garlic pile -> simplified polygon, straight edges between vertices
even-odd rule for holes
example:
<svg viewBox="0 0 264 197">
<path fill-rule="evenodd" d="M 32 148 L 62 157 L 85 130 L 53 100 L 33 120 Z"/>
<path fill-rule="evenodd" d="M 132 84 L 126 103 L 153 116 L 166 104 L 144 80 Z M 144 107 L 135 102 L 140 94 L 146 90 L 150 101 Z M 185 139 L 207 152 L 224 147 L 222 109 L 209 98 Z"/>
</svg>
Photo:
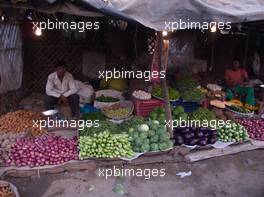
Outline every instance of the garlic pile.
<svg viewBox="0 0 264 197">
<path fill-rule="evenodd" d="M 151 94 L 147 92 L 140 90 L 135 90 L 132 95 L 137 99 L 143 100 L 147 100 L 151 99 Z"/>
</svg>

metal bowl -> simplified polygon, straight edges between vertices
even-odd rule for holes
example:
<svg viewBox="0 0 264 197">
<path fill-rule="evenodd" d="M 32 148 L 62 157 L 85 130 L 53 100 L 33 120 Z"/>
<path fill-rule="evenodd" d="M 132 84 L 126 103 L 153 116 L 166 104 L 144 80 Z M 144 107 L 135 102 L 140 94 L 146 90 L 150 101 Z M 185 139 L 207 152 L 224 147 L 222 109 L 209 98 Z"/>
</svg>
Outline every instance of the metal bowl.
<svg viewBox="0 0 264 197">
<path fill-rule="evenodd" d="M 48 110 L 41 113 L 45 116 L 50 116 L 54 115 L 58 113 L 58 110 Z"/>
</svg>

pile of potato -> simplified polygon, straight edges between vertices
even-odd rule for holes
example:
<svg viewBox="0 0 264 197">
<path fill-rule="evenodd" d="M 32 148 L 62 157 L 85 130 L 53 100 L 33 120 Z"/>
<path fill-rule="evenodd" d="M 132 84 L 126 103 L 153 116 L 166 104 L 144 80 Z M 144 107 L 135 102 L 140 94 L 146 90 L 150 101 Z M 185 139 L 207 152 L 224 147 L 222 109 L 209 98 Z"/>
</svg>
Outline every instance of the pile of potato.
<svg viewBox="0 0 264 197">
<path fill-rule="evenodd" d="M 46 131 L 42 129 L 42 130 L 36 127 L 33 128 L 33 120 L 39 120 L 43 119 L 43 117 L 40 113 L 27 110 L 17 110 L 19 111 L 11 112 L 10 112 L 0 117 L 0 134 L 3 133 L 7 133 L 12 132 L 10 133 L 30 132 L 34 136 L 40 135 L 46 133 Z"/>
</svg>

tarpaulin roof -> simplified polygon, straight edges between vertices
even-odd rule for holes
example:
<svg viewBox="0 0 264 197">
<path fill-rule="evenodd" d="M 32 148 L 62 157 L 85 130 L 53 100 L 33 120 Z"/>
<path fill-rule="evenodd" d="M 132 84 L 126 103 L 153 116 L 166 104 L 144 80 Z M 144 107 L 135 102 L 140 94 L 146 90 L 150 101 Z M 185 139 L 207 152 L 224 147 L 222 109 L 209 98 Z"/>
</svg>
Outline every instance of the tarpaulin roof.
<svg viewBox="0 0 264 197">
<path fill-rule="evenodd" d="M 104 12 L 111 12 L 131 18 L 148 27 L 158 30 L 164 30 L 165 26 L 165 22 L 172 22 L 181 20 L 186 22 L 190 21 L 199 22 L 209 21 L 222 22 L 232 22 L 232 23 L 264 20 L 264 0 L 108 0 L 109 4 L 101 0 L 84 0 L 82 1 Z"/>
<path fill-rule="evenodd" d="M 234 23 L 264 20 L 264 0 L 86 0 L 70 1 L 74 4 L 74 8 L 79 7 L 75 11 L 68 1 L 64 1 L 52 0 L 27 0 L 30 2 L 41 2 L 41 4 L 45 3 L 51 5 L 50 10 L 79 15 L 90 16 L 98 11 L 99 17 L 100 13 L 113 15 L 128 19 L 134 20 L 148 27 L 161 31 L 165 29 L 165 22 L 179 22 L 180 20 L 186 22 L 230 22 Z M 87 14 L 84 14 L 86 10 Z"/>
</svg>

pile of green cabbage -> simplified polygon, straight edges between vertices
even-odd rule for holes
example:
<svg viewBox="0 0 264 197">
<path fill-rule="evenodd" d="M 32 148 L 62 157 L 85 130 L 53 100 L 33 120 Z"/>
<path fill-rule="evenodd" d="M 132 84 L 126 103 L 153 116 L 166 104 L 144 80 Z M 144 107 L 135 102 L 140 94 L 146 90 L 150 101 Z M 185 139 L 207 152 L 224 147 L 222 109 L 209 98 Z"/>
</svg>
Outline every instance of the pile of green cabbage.
<svg viewBox="0 0 264 197">
<path fill-rule="evenodd" d="M 130 138 L 129 139 L 132 145 L 133 151 L 138 152 L 161 151 L 166 150 L 172 148 L 173 144 L 170 138 L 169 134 L 166 129 L 166 126 L 159 124 L 159 122 L 155 120 L 151 120 L 143 124 L 133 127 L 130 128 L 129 131 Z"/>
</svg>

